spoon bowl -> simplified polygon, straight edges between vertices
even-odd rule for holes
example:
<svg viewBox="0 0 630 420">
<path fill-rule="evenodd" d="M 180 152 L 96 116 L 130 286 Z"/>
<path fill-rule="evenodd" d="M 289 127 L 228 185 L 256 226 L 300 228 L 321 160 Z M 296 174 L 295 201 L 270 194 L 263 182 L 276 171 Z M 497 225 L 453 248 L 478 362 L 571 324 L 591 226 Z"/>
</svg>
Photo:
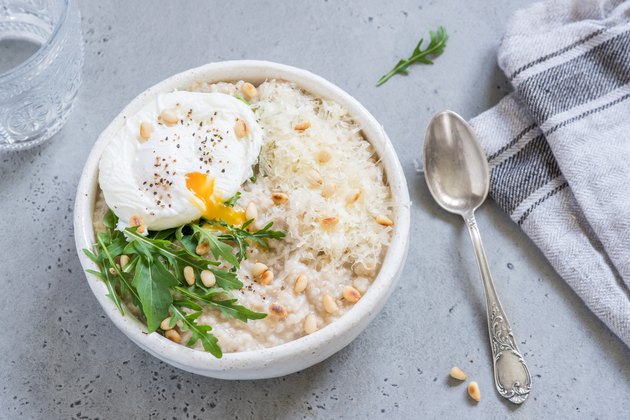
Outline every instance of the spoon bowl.
<svg viewBox="0 0 630 420">
<path fill-rule="evenodd" d="M 489 173 L 487 161 L 484 153 L 469 125 L 457 114 L 451 111 L 443 111 L 434 116 L 428 126 L 426 133 L 424 147 L 424 169 L 429 190 L 439 205 L 448 211 L 462 216 L 478 208 L 486 199 L 489 188 Z"/>
</svg>

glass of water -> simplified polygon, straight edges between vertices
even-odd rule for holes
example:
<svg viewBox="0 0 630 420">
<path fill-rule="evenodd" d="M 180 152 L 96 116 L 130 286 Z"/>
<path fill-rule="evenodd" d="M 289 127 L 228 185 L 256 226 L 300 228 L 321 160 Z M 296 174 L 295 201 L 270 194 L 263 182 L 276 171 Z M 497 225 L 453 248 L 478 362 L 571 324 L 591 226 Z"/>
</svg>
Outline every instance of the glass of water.
<svg viewBox="0 0 630 420">
<path fill-rule="evenodd" d="M 57 133 L 67 120 L 81 82 L 83 59 L 83 44 L 78 0 L 0 0 L 0 151 L 25 149 L 42 143 Z"/>
</svg>

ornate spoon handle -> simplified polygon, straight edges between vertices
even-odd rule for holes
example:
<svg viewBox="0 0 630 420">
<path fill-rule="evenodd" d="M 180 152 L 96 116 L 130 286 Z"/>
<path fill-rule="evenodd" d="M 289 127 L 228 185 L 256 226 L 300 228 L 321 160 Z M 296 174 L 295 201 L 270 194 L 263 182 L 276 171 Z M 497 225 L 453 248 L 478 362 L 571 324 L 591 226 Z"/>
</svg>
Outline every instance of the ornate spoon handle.
<svg viewBox="0 0 630 420">
<path fill-rule="evenodd" d="M 507 318 L 497 295 L 489 268 L 478 227 L 473 213 L 464 217 L 470 234 L 482 279 L 485 293 L 489 335 L 493 359 L 494 377 L 496 389 L 501 396 L 516 404 L 520 404 L 526 400 L 529 394 L 531 385 L 531 378 L 529 370 L 518 348 Z"/>
</svg>

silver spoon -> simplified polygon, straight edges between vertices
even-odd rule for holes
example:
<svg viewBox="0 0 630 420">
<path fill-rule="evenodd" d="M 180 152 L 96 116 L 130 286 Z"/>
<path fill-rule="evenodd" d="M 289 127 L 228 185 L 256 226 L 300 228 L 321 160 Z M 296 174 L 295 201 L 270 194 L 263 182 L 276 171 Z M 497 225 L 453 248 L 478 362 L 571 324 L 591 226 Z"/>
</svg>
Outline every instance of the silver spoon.
<svg viewBox="0 0 630 420">
<path fill-rule="evenodd" d="M 474 212 L 486 199 L 489 188 L 489 172 L 486 157 L 470 126 L 457 114 L 451 111 L 444 111 L 434 116 L 427 128 L 424 145 L 424 169 L 426 182 L 433 197 L 440 206 L 449 212 L 461 215 L 464 219 L 472 240 L 485 291 L 489 335 L 493 359 L 495 387 L 501 396 L 516 404 L 520 404 L 526 400 L 530 392 L 531 378 L 528 368 L 518 348 L 510 326 L 497 295 L 486 258 Z"/>
</svg>

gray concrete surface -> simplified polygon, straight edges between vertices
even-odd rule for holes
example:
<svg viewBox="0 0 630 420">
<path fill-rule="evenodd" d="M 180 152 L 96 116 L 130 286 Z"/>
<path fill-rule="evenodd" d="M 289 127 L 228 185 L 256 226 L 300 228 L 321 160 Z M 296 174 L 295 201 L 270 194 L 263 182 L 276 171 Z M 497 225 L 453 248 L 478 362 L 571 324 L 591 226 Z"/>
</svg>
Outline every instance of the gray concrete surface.
<svg viewBox="0 0 630 420">
<path fill-rule="evenodd" d="M 478 217 L 500 294 L 535 378 L 531 398 L 519 409 L 500 401 L 493 389 L 481 288 L 468 238 L 459 219 L 443 213 L 431 200 L 423 179 L 413 170 L 426 124 L 433 113 L 448 107 L 470 118 L 494 104 L 509 89 L 495 63 L 495 52 L 509 15 L 528 1 L 316 1 L 122 1 L 81 2 L 86 46 L 85 80 L 74 112 L 62 132 L 46 145 L 27 152 L 0 156 L 0 247 L 4 257 L 0 267 L 0 418 L 71 419 L 199 418 L 278 419 L 313 418 L 483 418 L 554 419 L 577 418 L 619 419 L 630 413 L 630 351 L 594 317 L 513 223 L 492 202 L 483 206 Z M 90 292 L 78 262 L 72 236 L 72 204 L 82 165 L 97 135 L 129 100 L 146 88 L 172 74 L 211 61 L 245 58 L 267 59 L 306 68 L 331 80 L 360 100 L 384 124 L 399 153 L 414 204 L 412 242 L 408 262 L 398 287 L 382 313 L 355 342 L 325 362 L 297 374 L 273 380 L 229 382 L 200 377 L 173 368 L 144 353 L 113 327 Z M 433 67 L 414 67 L 409 77 L 397 77 L 377 90 L 375 81 L 413 47 L 419 36 L 440 24 L 446 25 L 451 38 L 446 52 Z M 461 365 L 480 384 L 483 400 L 475 405 L 468 400 L 464 385 L 452 385 L 446 378 L 451 365 Z"/>
</svg>

